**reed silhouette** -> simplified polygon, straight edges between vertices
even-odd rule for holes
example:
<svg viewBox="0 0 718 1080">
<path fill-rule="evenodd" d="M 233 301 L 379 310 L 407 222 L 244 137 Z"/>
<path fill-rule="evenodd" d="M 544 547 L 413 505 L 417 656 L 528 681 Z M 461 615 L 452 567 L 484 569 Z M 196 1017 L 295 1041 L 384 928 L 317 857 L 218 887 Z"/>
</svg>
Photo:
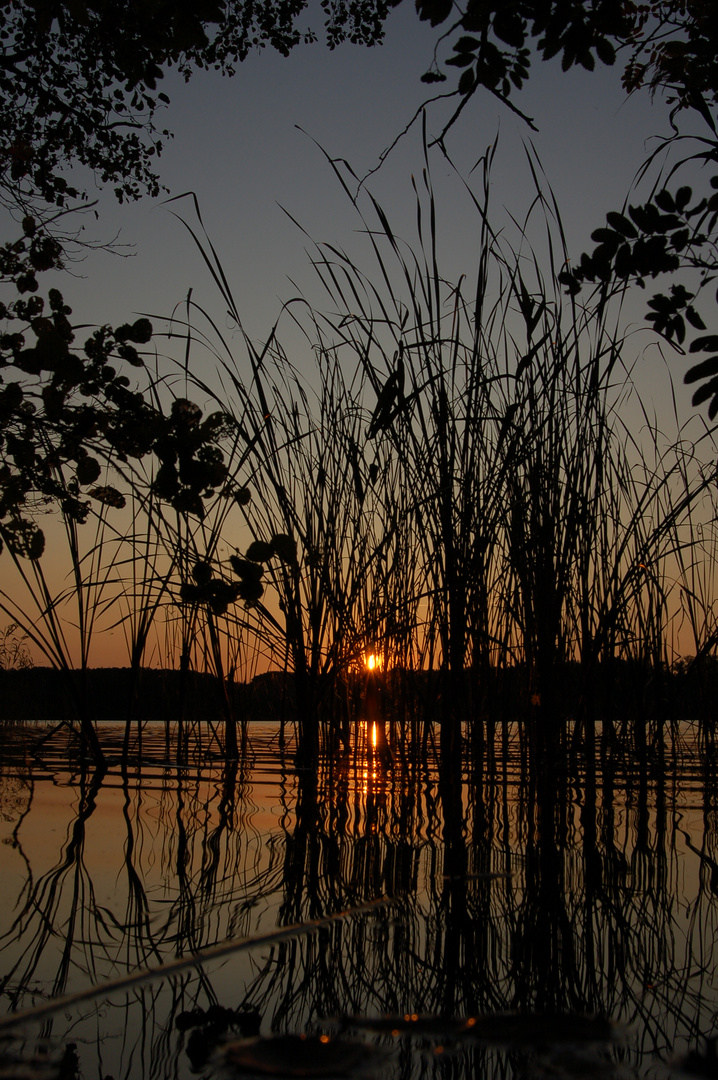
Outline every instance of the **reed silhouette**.
<svg viewBox="0 0 718 1080">
<path fill-rule="evenodd" d="M 477 252 L 471 273 L 456 277 L 442 267 L 441 203 L 432 186 L 432 158 L 425 146 L 425 170 L 415 183 L 416 238 L 404 243 L 371 192 L 353 192 L 340 164 L 330 162 L 357 215 L 366 250 L 349 253 L 327 244 L 312 249 L 321 298 L 290 300 L 261 346 L 242 332 L 242 312 L 199 214 L 185 220 L 236 330 L 230 337 L 192 296 L 173 313 L 163 364 L 145 390 L 170 418 L 164 456 L 220 462 L 225 483 L 182 505 L 167 496 L 165 466 L 116 464 L 129 501 L 123 522 L 98 509 L 93 534 L 70 518 L 64 523 L 71 582 L 56 588 L 39 561 L 13 560 L 28 603 L 3 590 L 0 607 L 65 676 L 76 710 L 66 719 L 98 766 L 107 758 L 95 731 L 103 713 L 88 691 L 92 644 L 103 629 L 125 632 L 131 676 L 127 686 L 125 757 L 142 725 L 141 667 L 158 664 L 214 679 L 223 707 L 211 735 L 228 762 L 247 758 L 251 709 L 236 691 L 264 668 L 288 674 L 277 710 L 298 729 L 297 764 L 315 771 L 320 756 L 344 744 L 370 646 L 384 658 L 382 702 L 387 758 L 422 757 L 438 739 L 447 807 L 464 771 L 484 759 L 496 720 L 520 719 L 532 733 L 534 758 L 582 741 L 627 744 L 647 763 L 671 737 L 677 707 L 709 719 L 716 669 L 716 557 L 715 432 L 697 416 L 664 431 L 634 385 L 630 350 L 621 328 L 621 289 L 613 286 L 581 305 L 558 280 L 569 257 L 558 208 L 533 151 L 526 153 L 536 192 L 529 212 L 500 229 L 489 198 L 494 146 L 463 188 Z M 75 635 L 66 618 L 73 603 Z M 614 710 L 629 695 L 631 709 Z"/>
</svg>

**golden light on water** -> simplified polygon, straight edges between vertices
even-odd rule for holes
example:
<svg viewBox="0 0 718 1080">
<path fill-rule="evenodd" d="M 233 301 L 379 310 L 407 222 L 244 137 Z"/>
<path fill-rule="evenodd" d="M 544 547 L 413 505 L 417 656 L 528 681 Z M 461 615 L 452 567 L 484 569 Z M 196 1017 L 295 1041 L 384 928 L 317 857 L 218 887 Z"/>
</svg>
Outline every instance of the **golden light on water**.
<svg viewBox="0 0 718 1080">
<path fill-rule="evenodd" d="M 365 736 L 366 758 L 362 772 L 362 792 L 365 797 L 374 789 L 379 777 L 376 754 L 378 737 L 377 723 L 365 721 Z"/>
</svg>

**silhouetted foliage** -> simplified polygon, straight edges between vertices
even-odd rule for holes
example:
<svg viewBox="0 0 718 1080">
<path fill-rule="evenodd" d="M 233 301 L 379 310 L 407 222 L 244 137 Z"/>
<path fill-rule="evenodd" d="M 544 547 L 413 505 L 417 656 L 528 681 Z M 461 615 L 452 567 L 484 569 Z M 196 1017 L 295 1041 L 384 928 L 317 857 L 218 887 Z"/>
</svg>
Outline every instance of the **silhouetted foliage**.
<svg viewBox="0 0 718 1080">
<path fill-rule="evenodd" d="M 692 187 L 683 185 L 673 193 L 662 187 L 646 204 L 627 207 L 627 212 L 608 212 L 606 226 L 595 230 L 591 237 L 598 245 L 591 254 L 583 253 L 578 267 L 564 270 L 558 277 L 574 296 L 586 282 L 610 287 L 631 279 L 642 288 L 646 280 L 688 269 L 698 272 L 698 283 L 691 292 L 680 282 L 670 283 L 668 291 L 655 293 L 649 301 L 647 318 L 657 332 L 679 347 L 684 345 L 688 325 L 701 332 L 708 329 L 694 303 L 701 289 L 710 284 L 718 267 L 715 232 L 718 221 L 718 174 L 710 178 L 711 193 L 694 198 Z M 710 399 L 708 414 L 712 421 L 718 412 L 718 335 L 705 334 L 691 340 L 689 353 L 710 353 L 707 358 L 689 368 L 685 375 L 685 383 L 703 382 L 692 397 L 695 407 Z M 718 142 L 714 142 L 710 154 L 698 155 L 718 162 Z"/>
<path fill-rule="evenodd" d="M 286 56 L 297 43 L 316 40 L 314 31 L 296 26 L 307 0 L 271 2 L 138 3 L 39 1 L 0 5 L 0 201 L 21 219 L 22 237 L 0 246 L 0 280 L 14 298 L 0 305 L 0 369 L 0 538 L 17 556 L 40 557 L 45 540 L 32 511 L 54 502 L 74 522 L 84 522 L 90 510 L 88 497 L 120 509 L 126 500 L 114 485 L 100 481 L 105 462 L 121 463 L 155 453 L 160 462 L 153 489 L 178 512 L 203 517 L 203 499 L 224 483 L 228 471 L 218 443 L 227 436 L 228 418 L 219 412 L 203 420 L 200 408 L 187 400 L 174 401 L 168 417 L 116 367 L 119 361 L 141 369 L 144 362 L 136 346 L 149 344 L 153 330 L 147 318 L 114 329 L 101 326 L 77 349 L 69 310 L 58 289 L 39 296 L 39 273 L 64 266 L 73 237 L 61 231 L 65 213 L 87 196 L 64 175 L 69 167 L 81 165 L 92 170 L 98 182 L 112 185 L 120 202 L 161 191 L 156 165 L 169 131 L 155 127 L 156 113 L 170 102 L 157 86 L 167 69 L 176 68 L 187 81 L 195 69 L 212 68 L 230 76 L 252 48 L 270 46 Z M 370 45 L 381 39 L 387 3 L 324 0 L 326 39 L 331 48 L 346 39 Z M 257 598 L 256 575 L 241 587 L 225 584 L 209 598 L 217 611 L 226 608 L 228 590 Z"/>
<path fill-rule="evenodd" d="M 710 122 L 710 106 L 715 104 L 718 69 L 716 58 L 716 17 L 711 4 L 678 0 L 659 0 L 638 4 L 621 0 L 594 0 L 590 3 L 579 3 L 574 0 L 518 0 L 510 5 L 496 0 L 469 0 L 463 7 L 444 0 L 416 0 L 419 17 L 436 27 L 459 15 L 441 37 L 454 37 L 453 54 L 445 64 L 462 69 L 458 87 L 461 96 L 472 95 L 480 86 L 506 99 L 528 79 L 532 54 L 545 61 L 560 56 L 563 72 L 578 65 L 592 72 L 598 63 L 613 66 L 620 51 L 629 54 L 621 81 L 628 92 L 641 88 L 670 92 L 674 114 L 683 109 L 699 109 Z M 423 78 L 425 82 L 445 81 L 446 77 L 436 59 Z"/>
<path fill-rule="evenodd" d="M 117 363 L 143 369 L 144 363 L 137 347 L 150 343 L 153 328 L 146 317 L 116 328 L 98 327 L 78 349 L 70 311 L 58 290 L 50 289 L 46 300 L 36 293 L 0 307 L 7 328 L 0 338 L 0 364 L 4 385 L 0 390 L 0 538 L 15 555 L 38 559 L 44 551 L 44 534 L 35 519 L 35 512 L 54 503 L 69 519 L 82 524 L 88 517 L 92 500 L 121 510 L 126 499 L 114 484 L 103 481 L 104 466 L 113 463 L 119 466 L 153 453 L 160 462 L 154 481 L 155 493 L 177 511 L 203 517 L 203 500 L 227 479 L 227 467 L 219 444 L 234 422 L 219 411 L 203 419 L 200 407 L 184 399 L 173 400 L 168 415 L 143 392 L 132 388 L 129 376 L 119 373 Z"/>
<path fill-rule="evenodd" d="M 709 129 L 696 150 L 672 167 L 670 176 L 689 162 L 710 166 L 718 161 L 715 116 L 718 88 L 718 21 L 714 5 L 695 0 L 657 0 L 639 4 L 617 0 L 597 0 L 589 4 L 563 0 L 529 0 L 508 5 L 497 0 L 469 0 L 439 40 L 453 39 L 453 53 L 444 63 L 461 71 L 457 89 L 461 102 L 438 139 L 441 143 L 472 95 L 483 87 L 531 122 L 512 102 L 529 77 L 532 55 L 547 60 L 560 56 L 563 72 L 578 65 L 592 72 L 598 64 L 613 66 L 621 53 L 626 57 L 621 82 L 628 93 L 645 88 L 668 104 L 673 134 L 660 148 L 685 137 L 677 126 L 683 113 L 697 114 Z M 710 189 L 696 195 L 684 184 L 672 192 L 660 183 L 645 203 L 607 214 L 607 224 L 591 234 L 597 245 L 592 254 L 583 254 L 578 266 L 564 271 L 562 280 L 574 295 L 585 282 L 620 288 L 631 279 L 643 288 L 646 279 L 687 269 L 698 271 L 699 285 L 690 292 L 682 283 L 671 283 L 668 294 L 658 292 L 650 299 L 648 320 L 660 334 L 680 348 L 685 340 L 686 322 L 700 331 L 707 328 L 692 302 L 701 288 L 712 280 L 716 270 L 715 229 L 718 218 L 718 175 L 709 176 Z M 710 400 L 708 411 L 711 420 L 718 416 L 718 339 L 711 335 L 693 340 L 689 351 L 714 354 L 687 370 L 686 383 L 702 382 L 692 398 L 694 406 Z M 434 26 L 444 25 L 457 11 L 457 6 L 445 0 L 417 0 L 418 14 Z M 447 80 L 436 54 L 424 81 L 432 83 Z"/>
<path fill-rule="evenodd" d="M 46 206 L 64 207 L 83 193 L 63 175 L 68 165 L 80 164 L 92 170 L 100 182 L 112 185 L 120 201 L 161 191 L 156 165 L 170 132 L 156 126 L 156 115 L 171 99 L 157 87 L 167 70 L 175 67 L 187 81 L 196 69 L 214 69 L 231 76 L 252 49 L 269 46 L 286 56 L 298 43 L 316 40 L 313 29 L 298 27 L 307 0 L 201 0 L 118 3 L 113 0 L 37 0 L 0 6 L 0 193 L 13 205 L 37 201 Z M 324 0 L 322 5 L 328 44 L 331 48 L 346 39 L 368 45 L 380 40 L 389 5 L 381 0 Z"/>
</svg>

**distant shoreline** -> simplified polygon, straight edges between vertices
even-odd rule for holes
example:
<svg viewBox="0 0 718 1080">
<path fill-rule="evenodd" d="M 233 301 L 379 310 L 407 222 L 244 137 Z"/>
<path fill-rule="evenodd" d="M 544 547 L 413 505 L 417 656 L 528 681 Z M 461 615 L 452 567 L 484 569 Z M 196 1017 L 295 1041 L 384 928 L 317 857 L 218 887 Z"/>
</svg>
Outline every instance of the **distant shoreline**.
<svg viewBox="0 0 718 1080">
<path fill-rule="evenodd" d="M 75 723 L 81 710 L 96 723 L 199 721 L 223 723 L 229 711 L 237 721 L 293 720 L 295 711 L 295 681 L 292 673 L 273 671 L 259 673 L 249 683 L 220 680 L 212 673 L 168 669 L 112 667 L 69 672 L 47 667 L 0 670 L 0 723 Z M 593 670 L 594 688 L 592 707 L 597 718 L 636 709 L 646 714 L 656 711 L 691 720 L 711 712 L 718 685 L 718 663 L 714 657 L 706 657 L 695 668 L 688 662 L 657 673 L 624 661 L 616 661 L 606 668 Z M 526 714 L 530 689 L 527 669 L 520 665 L 510 669 L 491 670 L 485 680 L 477 680 L 477 674 L 465 671 L 466 697 L 478 714 L 495 721 L 519 719 Z M 419 713 L 427 720 L 433 715 L 442 692 L 442 674 L 437 671 L 407 671 L 397 668 L 381 675 L 383 708 L 396 719 Z M 358 673 L 345 677 L 322 676 L 321 708 L 334 715 L 337 711 L 352 714 L 364 699 L 364 674 Z M 564 716 L 580 713 L 585 677 L 579 663 L 565 663 L 556 677 L 561 689 L 556 704 Z"/>
<path fill-rule="evenodd" d="M 214 675 L 199 672 L 144 668 L 133 674 L 130 668 L 93 668 L 85 671 L 84 688 L 81 672 L 74 672 L 74 691 L 67 673 L 50 667 L 34 667 L 20 670 L 0 671 L 0 723 L 46 723 L 71 722 L 77 718 L 78 700 L 86 699 L 87 710 L 95 722 L 125 723 L 129 715 L 142 722 L 154 721 L 165 723 L 181 716 L 194 720 L 221 721 L 225 715 L 226 704 L 222 687 Z M 251 683 L 226 682 L 225 686 L 231 706 L 240 718 L 267 708 L 271 698 L 274 704 L 280 703 L 292 678 L 279 671 L 259 674 Z"/>
</svg>

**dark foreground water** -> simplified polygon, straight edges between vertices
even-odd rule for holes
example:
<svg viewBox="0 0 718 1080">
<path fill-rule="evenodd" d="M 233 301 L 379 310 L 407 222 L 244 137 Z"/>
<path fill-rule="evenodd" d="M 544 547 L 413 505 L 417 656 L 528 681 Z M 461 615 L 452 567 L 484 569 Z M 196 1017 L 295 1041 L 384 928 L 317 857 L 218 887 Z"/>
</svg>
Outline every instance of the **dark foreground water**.
<svg viewBox="0 0 718 1080">
<path fill-rule="evenodd" d="M 597 760 L 594 770 L 570 765 L 530 777 L 515 729 L 497 733 L 496 747 L 463 776 L 459 820 L 444 821 L 434 769 L 385 768 L 362 730 L 353 754 L 298 775 L 274 726 L 253 725 L 245 762 L 229 770 L 214 755 L 212 739 L 188 743 L 186 762 L 178 768 L 174 733 L 147 726 L 129 769 L 115 763 L 101 780 L 67 765 L 66 748 L 57 737 L 31 755 L 38 732 L 0 731 L 0 1077 L 102 1080 L 237 1076 L 526 1077 L 566 1080 L 604 1076 L 718 1075 L 714 1038 L 718 1033 L 718 857 L 714 768 L 684 731 L 676 754 L 640 767 L 629 758 Z M 121 746 L 122 730 L 104 728 L 102 743 Z"/>
</svg>

